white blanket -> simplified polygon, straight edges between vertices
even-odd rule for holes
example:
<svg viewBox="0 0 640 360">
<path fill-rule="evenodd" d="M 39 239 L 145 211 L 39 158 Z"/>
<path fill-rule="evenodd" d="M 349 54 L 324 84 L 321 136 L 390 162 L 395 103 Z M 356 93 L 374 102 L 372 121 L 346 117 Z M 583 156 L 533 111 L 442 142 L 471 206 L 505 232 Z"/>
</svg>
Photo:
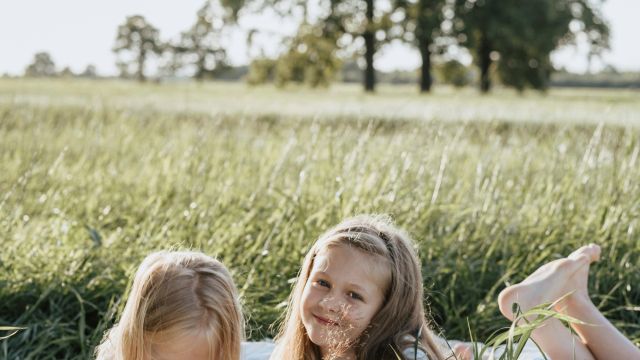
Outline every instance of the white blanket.
<svg viewBox="0 0 640 360">
<path fill-rule="evenodd" d="M 242 351 L 241 360 L 268 360 L 275 347 L 275 343 L 268 341 L 264 341 L 260 342 L 242 342 Z M 543 360 L 544 357 L 533 342 L 529 341 L 525 345 L 524 350 L 518 360 Z M 496 349 L 496 353 L 493 356 L 497 359 L 504 351 L 504 345 Z M 485 359 L 492 359 L 491 354 Z"/>
<path fill-rule="evenodd" d="M 276 345 L 272 342 L 266 341 L 259 342 L 243 342 L 241 349 L 241 360 L 268 360 L 271 353 L 274 349 Z"/>
</svg>

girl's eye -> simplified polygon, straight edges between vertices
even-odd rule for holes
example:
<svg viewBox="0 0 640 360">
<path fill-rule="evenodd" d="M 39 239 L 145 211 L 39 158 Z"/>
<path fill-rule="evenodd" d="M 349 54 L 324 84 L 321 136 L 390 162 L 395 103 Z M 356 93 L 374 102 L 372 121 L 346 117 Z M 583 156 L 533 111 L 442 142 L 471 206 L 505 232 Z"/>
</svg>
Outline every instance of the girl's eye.
<svg viewBox="0 0 640 360">
<path fill-rule="evenodd" d="M 363 300 L 362 296 L 357 293 L 353 292 L 350 292 L 348 295 L 353 299 L 362 301 Z"/>
<path fill-rule="evenodd" d="M 327 281 L 320 279 L 321 280 L 317 280 L 317 284 L 320 286 L 329 288 L 330 286 L 330 285 Z"/>
</svg>

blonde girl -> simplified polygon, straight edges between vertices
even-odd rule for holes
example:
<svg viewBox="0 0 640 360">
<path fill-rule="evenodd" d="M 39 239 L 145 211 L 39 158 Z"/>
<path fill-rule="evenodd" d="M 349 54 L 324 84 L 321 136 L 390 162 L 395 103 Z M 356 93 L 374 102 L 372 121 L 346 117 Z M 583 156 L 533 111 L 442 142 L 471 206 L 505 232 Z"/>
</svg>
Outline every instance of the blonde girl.
<svg viewBox="0 0 640 360">
<path fill-rule="evenodd" d="M 217 260 L 198 252 L 168 252 L 164 251 L 151 254 L 145 258 L 136 273 L 130 293 L 120 320 L 106 335 L 96 350 L 97 360 L 173 360 L 184 359 L 203 360 L 207 359 L 226 360 L 238 360 L 240 356 L 240 346 L 243 336 L 243 320 L 235 286 L 227 269 Z"/>
<path fill-rule="evenodd" d="M 295 359 L 305 360 L 348 359 L 374 359 L 379 360 L 396 359 L 444 359 L 444 351 L 430 328 L 424 311 L 421 267 L 408 234 L 393 226 L 388 217 L 376 216 L 359 216 L 344 221 L 321 236 L 307 253 L 290 298 L 285 320 L 276 339 L 276 348 L 270 360 Z"/>
</svg>

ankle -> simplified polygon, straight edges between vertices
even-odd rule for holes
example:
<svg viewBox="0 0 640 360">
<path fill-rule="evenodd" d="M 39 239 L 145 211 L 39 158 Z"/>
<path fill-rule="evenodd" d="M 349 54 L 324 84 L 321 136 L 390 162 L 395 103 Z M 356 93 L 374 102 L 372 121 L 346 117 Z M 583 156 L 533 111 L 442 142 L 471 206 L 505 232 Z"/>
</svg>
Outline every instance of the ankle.
<svg viewBox="0 0 640 360">
<path fill-rule="evenodd" d="M 595 308 L 595 306 L 587 294 L 581 293 L 573 293 L 561 302 L 555 306 L 556 311 L 557 311 L 569 314 L 576 313 L 581 313 L 584 309 L 591 308 Z"/>
</svg>

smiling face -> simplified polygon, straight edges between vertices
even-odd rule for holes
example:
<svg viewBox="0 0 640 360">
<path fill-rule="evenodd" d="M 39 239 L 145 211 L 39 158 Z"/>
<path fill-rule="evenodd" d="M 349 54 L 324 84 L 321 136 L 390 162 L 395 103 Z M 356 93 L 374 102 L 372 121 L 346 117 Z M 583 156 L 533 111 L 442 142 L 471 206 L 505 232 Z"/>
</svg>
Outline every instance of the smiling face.
<svg viewBox="0 0 640 360">
<path fill-rule="evenodd" d="M 390 277 L 388 267 L 380 256 L 368 254 L 359 249 L 343 245 L 336 245 L 321 250 L 316 256 L 302 295 L 300 311 L 303 324 L 311 341 L 319 347 L 324 355 L 333 351 L 343 351 L 335 348 L 349 347 L 356 342 L 383 304 L 385 291 Z"/>
</svg>

